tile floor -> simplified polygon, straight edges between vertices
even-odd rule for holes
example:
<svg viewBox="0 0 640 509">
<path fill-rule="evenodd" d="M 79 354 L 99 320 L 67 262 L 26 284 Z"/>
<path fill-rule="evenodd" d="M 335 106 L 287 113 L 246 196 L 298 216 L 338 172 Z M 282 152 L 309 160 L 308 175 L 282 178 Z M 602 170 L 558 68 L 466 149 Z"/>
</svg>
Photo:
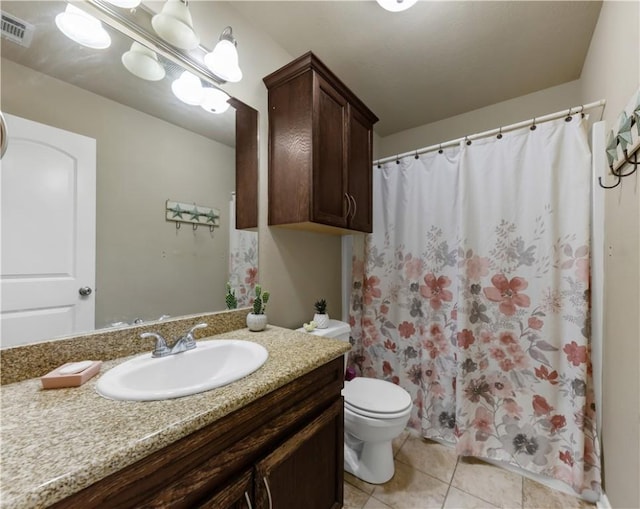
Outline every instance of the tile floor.
<svg viewBox="0 0 640 509">
<path fill-rule="evenodd" d="M 382 485 L 370 485 L 345 472 L 344 495 L 344 509 L 490 509 L 494 508 L 525 509 L 591 509 L 595 506 L 579 499 L 553 490 L 513 473 L 471 458 L 458 458 L 453 450 L 435 442 L 421 438 L 410 432 L 406 431 L 393 442 L 396 472 L 392 480 Z"/>
</svg>

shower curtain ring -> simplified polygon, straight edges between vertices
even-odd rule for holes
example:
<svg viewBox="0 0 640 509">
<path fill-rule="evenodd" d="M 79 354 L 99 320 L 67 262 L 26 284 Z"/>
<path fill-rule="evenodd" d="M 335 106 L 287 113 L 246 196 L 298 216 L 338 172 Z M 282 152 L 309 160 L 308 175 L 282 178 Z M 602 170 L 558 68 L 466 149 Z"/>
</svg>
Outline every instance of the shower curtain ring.
<svg viewBox="0 0 640 509">
<path fill-rule="evenodd" d="M 438 153 L 441 154 L 443 153 L 442 144 L 440 144 L 439 147 Z"/>
<path fill-rule="evenodd" d="M 180 224 L 178 221 L 176 221 L 175 226 L 176 226 L 176 230 L 179 230 L 181 226 L 181 222 Z"/>
<path fill-rule="evenodd" d="M 582 119 L 583 117 L 584 119 L 584 115 L 585 117 L 583 110 L 584 112 L 584 105 L 581 105 L 580 114 Z"/>
<path fill-rule="evenodd" d="M 497 139 L 502 139 L 503 135 L 502 134 L 502 127 L 499 128 L 499 133 L 497 135 Z"/>
<path fill-rule="evenodd" d="M 570 122 L 572 119 L 571 112 L 571 108 L 570 108 L 565 119 L 565 122 Z"/>
<path fill-rule="evenodd" d="M 536 125 L 536 119 L 534 116 L 533 121 L 533 122 L 530 128 L 531 132 L 532 131 L 536 130 L 537 126 Z"/>
<path fill-rule="evenodd" d="M 416 150 L 414 158 L 417 159 L 419 159 L 418 151 Z"/>
<path fill-rule="evenodd" d="M 399 155 L 396 155 L 396 164 L 400 164 L 399 157 Z"/>
<path fill-rule="evenodd" d="M 467 146 L 471 145 L 472 143 L 472 141 L 468 139 L 468 136 L 465 136 L 465 141 Z"/>
<path fill-rule="evenodd" d="M 192 226 L 193 231 L 196 231 L 199 225 L 194 223 Z"/>
</svg>

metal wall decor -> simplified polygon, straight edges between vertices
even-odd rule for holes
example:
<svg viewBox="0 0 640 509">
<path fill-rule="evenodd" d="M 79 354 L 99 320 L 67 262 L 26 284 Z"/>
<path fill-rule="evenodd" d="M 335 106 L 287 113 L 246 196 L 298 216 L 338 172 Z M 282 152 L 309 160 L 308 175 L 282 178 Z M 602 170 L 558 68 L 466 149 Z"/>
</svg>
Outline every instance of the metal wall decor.
<svg viewBox="0 0 640 509">
<path fill-rule="evenodd" d="M 193 230 L 197 230 L 200 225 L 207 227 L 212 233 L 215 228 L 220 226 L 220 210 L 215 208 L 198 205 L 194 203 L 189 203 L 167 200 L 166 205 L 166 220 L 176 222 L 176 229 L 180 229 L 181 223 L 188 223 L 192 225 Z"/>
<path fill-rule="evenodd" d="M 635 173 L 640 162 L 638 160 L 638 151 L 640 148 L 640 87 L 629 102 L 626 109 L 619 115 L 616 127 L 610 131 L 607 140 L 606 155 L 611 174 L 618 179 L 613 185 L 604 185 L 600 176 L 599 181 L 600 186 L 606 189 L 611 189 L 620 185 L 622 178 L 627 177 Z M 632 166 L 625 171 L 627 165 Z"/>
</svg>

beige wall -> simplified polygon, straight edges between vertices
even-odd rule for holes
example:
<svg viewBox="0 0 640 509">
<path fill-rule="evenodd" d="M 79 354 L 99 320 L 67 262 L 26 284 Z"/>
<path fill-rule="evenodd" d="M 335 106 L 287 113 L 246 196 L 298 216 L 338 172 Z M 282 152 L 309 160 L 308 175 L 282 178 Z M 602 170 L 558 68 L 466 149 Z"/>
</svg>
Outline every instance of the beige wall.
<svg viewBox="0 0 640 509">
<path fill-rule="evenodd" d="M 457 138 L 507 125 L 564 109 L 580 104 L 580 88 L 578 80 L 574 81 L 489 106 L 466 113 L 397 133 L 380 139 L 380 146 L 377 151 L 377 157 L 382 158 L 428 146 L 449 141 Z"/>
<path fill-rule="evenodd" d="M 178 315 L 224 309 L 224 286 L 227 278 L 229 239 L 228 203 L 235 186 L 235 150 L 231 148 L 94 94 L 3 59 L 1 99 L 3 111 L 97 139 L 97 208 L 96 325 L 100 327 L 116 321 L 131 321 L 135 318 L 156 319 L 162 314 Z M 219 208 L 222 214 L 221 227 L 213 236 L 204 227 L 195 232 L 187 224 L 177 233 L 173 222 L 166 222 L 164 208 L 166 199 L 188 202 Z"/>
<path fill-rule="evenodd" d="M 261 79 L 300 55 L 289 55 L 269 37 L 253 26 L 235 10 L 231 4 L 219 2 L 191 2 L 190 6 L 196 30 L 204 44 L 212 45 L 226 25 L 231 25 L 238 42 L 238 48 L 244 76 L 240 83 L 224 85 L 224 89 L 259 111 L 259 260 L 260 282 L 272 294 L 267 311 L 270 323 L 286 327 L 298 327 L 312 319 L 314 312 L 313 303 L 321 297 L 327 300 L 329 314 L 339 318 L 341 311 L 341 237 L 322 234 L 293 231 L 267 226 L 268 176 L 267 149 L 268 128 L 267 109 L 267 91 Z"/>
<path fill-rule="evenodd" d="M 605 194 L 605 263 L 603 385 L 603 421 L 601 433 L 604 461 L 604 487 L 613 508 L 640 508 L 640 244 L 640 193 L 637 173 L 613 190 L 595 190 Z M 580 81 L 582 100 L 587 102 L 604 97 L 607 101 L 604 118 L 609 130 L 640 84 L 640 3 L 606 1 L 603 5 L 584 66 Z"/>
</svg>

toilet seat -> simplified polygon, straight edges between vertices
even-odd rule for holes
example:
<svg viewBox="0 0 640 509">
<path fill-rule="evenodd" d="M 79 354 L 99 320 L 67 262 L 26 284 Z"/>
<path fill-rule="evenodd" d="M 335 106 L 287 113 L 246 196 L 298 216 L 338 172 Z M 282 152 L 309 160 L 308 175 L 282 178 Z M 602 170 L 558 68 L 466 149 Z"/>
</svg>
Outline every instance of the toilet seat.
<svg viewBox="0 0 640 509">
<path fill-rule="evenodd" d="M 345 411 L 350 411 L 350 412 L 359 416 L 366 417 L 382 421 L 386 420 L 390 420 L 403 417 L 408 414 L 411 410 L 411 405 L 404 410 L 396 413 L 377 413 L 364 410 L 352 407 L 345 402 Z"/>
<path fill-rule="evenodd" d="M 405 416 L 411 409 L 412 403 L 410 394 L 402 388 L 392 383 L 382 380 L 358 377 L 350 381 L 346 382 L 342 392 L 345 402 L 345 409 L 362 416 L 380 419 L 392 419 Z"/>
</svg>

